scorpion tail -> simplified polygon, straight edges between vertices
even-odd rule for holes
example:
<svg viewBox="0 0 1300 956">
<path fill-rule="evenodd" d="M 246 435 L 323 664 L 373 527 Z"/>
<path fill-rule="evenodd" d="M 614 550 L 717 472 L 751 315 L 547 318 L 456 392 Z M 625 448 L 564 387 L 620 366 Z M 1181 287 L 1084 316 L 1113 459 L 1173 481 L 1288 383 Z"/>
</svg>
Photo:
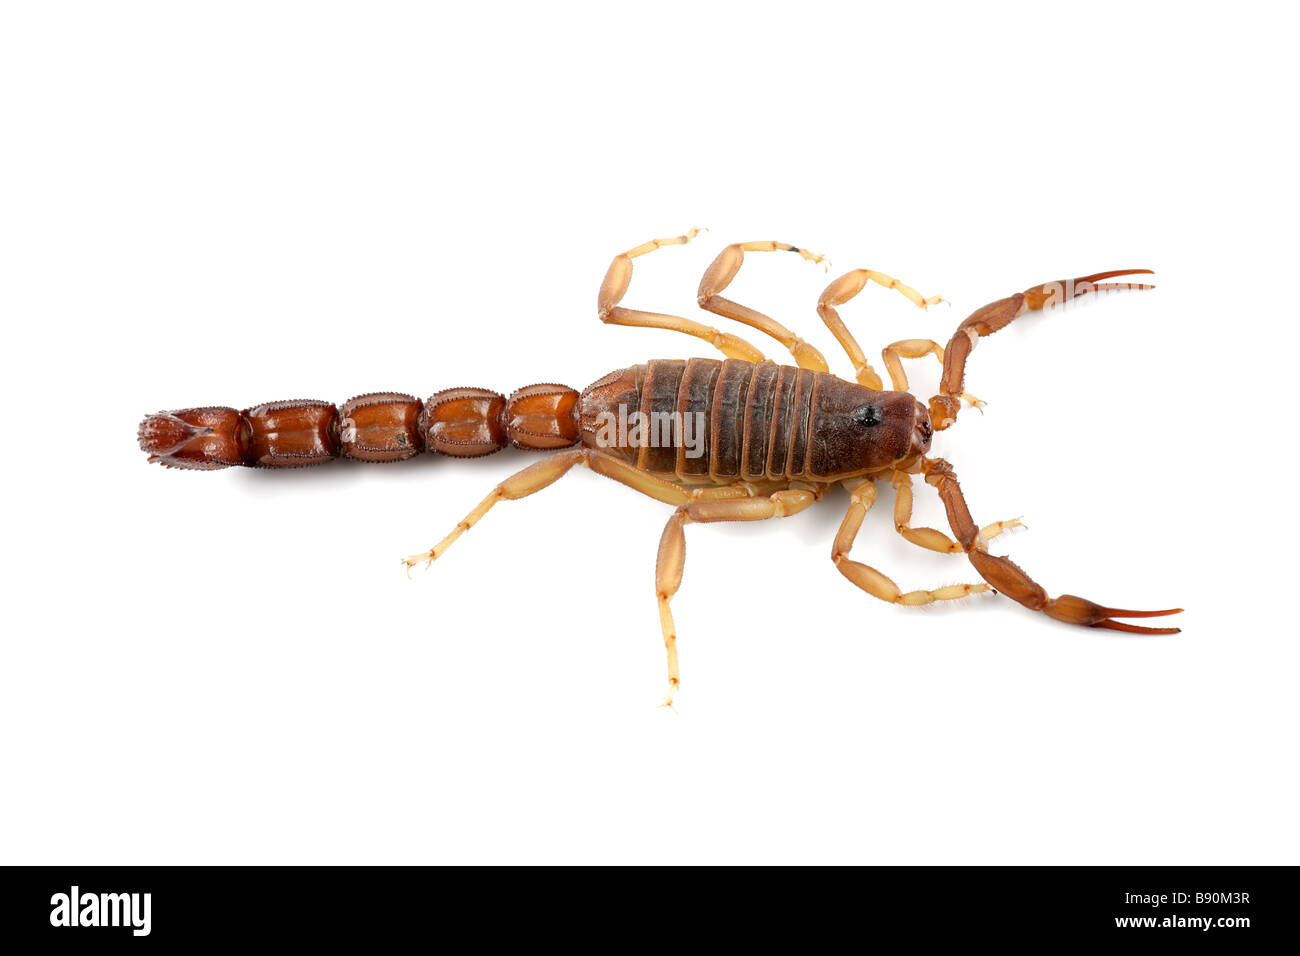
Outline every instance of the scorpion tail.
<svg viewBox="0 0 1300 956">
<path fill-rule="evenodd" d="M 242 463 L 239 413 L 232 409 L 219 407 L 208 407 L 159 412 L 145 417 L 139 426 L 138 437 L 141 449 L 149 454 L 149 461 L 162 464 L 167 467 L 194 470 L 213 470 Z"/>
</svg>

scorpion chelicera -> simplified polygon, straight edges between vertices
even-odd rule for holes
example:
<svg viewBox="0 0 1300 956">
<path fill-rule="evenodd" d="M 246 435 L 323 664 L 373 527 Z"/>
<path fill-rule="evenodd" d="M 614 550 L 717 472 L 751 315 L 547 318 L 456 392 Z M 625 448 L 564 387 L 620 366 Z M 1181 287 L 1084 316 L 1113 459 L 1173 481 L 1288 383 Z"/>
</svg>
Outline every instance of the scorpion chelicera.
<svg viewBox="0 0 1300 956">
<path fill-rule="evenodd" d="M 1020 522 L 1016 519 L 979 527 L 972 518 L 953 468 L 943 458 L 928 457 L 934 433 L 952 426 L 963 404 L 983 405 L 963 390 L 966 363 L 977 341 L 1025 314 L 1098 290 L 1151 289 L 1150 285 L 1101 281 L 1152 270 L 1116 270 L 1039 285 L 982 307 L 962 322 L 946 348 L 924 338 L 894 342 L 881 352 L 893 388 L 888 391 L 836 311 L 872 282 L 896 290 L 922 309 L 939 302 L 876 270 L 856 269 L 836 279 L 823 291 L 816 309 L 854 366 L 856 382 L 835 377 L 820 352 L 770 317 L 721 296 L 740 268 L 746 252 L 789 251 L 818 264 L 824 257 L 786 243 L 763 241 L 728 245 L 705 272 L 697 298 L 702 309 L 743 323 L 779 341 L 793 356 L 797 367 L 776 365 L 743 338 L 683 317 L 630 309 L 619 305 L 631 281 L 634 259 L 662 247 L 688 243 L 698 232 L 647 242 L 615 257 L 598 292 L 598 316 L 604 323 L 675 330 L 705 340 L 727 359 L 654 360 L 610 373 L 581 392 L 554 384 L 531 385 L 506 396 L 486 389 L 462 387 L 441 391 L 424 402 L 402 393 L 369 393 L 337 407 L 324 401 L 281 401 L 248 408 L 196 407 L 148 415 L 139 428 L 139 443 L 151 460 L 175 468 L 207 470 L 234 465 L 279 468 L 315 464 L 341 456 L 372 462 L 392 462 L 430 451 L 457 457 L 484 456 L 510 445 L 556 453 L 505 479 L 431 550 L 403 559 L 407 568 L 437 559 L 498 502 L 532 496 L 579 464 L 676 508 L 659 541 L 655 581 L 672 704 L 679 682 L 675 626 L 669 605 L 683 578 L 686 523 L 750 521 L 794 515 L 815 503 L 836 483 L 845 487 L 851 502 L 830 551 L 833 564 L 853 584 L 886 603 L 923 605 L 992 590 L 1065 623 L 1144 634 L 1176 633 L 1178 628 L 1153 628 L 1114 620 L 1169 615 L 1181 610 L 1134 611 L 1107 607 L 1074 595 L 1051 596 L 1010 559 L 989 553 L 988 541 Z M 983 582 L 904 592 L 889 576 L 848 556 L 882 479 L 896 489 L 894 521 L 898 533 L 917 546 L 941 553 L 965 553 Z M 911 526 L 915 475 L 937 490 L 955 538 L 933 528 Z M 911 395 L 901 360 L 935 355 L 943 367 L 939 393 L 923 404 Z"/>
</svg>

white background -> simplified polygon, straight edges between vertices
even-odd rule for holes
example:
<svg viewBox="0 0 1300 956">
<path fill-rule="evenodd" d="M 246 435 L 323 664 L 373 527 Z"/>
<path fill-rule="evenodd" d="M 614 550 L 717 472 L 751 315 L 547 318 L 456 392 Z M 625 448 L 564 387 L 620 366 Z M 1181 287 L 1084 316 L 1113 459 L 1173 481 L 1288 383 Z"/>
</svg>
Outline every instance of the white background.
<svg viewBox="0 0 1300 956">
<path fill-rule="evenodd" d="M 1296 216 L 1292 31 L 1251 3 L 1212 15 L 1190 7 L 998 5 L 655 4 L 8 4 L 0 22 L 0 298 L 4 335 L 4 621 L 0 665 L 0 861 L 29 863 L 736 861 L 1155 863 L 1297 863 L 1293 455 Z M 506 391 L 540 380 L 577 385 L 646 358 L 711 354 L 694 338 L 599 325 L 594 293 L 613 253 L 696 224 L 712 228 L 694 244 L 641 259 L 626 304 L 704 318 L 693 305 L 697 277 L 725 241 L 774 238 L 826 252 L 831 275 L 790 255 L 752 255 L 731 292 L 794 327 L 848 371 L 812 306 L 830 277 L 866 265 L 954 303 L 925 312 L 872 287 L 842 312 L 870 354 L 899 337 L 947 338 L 971 309 L 1032 284 L 1114 267 L 1154 267 L 1159 288 L 1022 320 L 975 350 L 967 386 L 990 405 L 938 437 L 981 523 L 1023 514 L 1030 529 L 996 542 L 1046 586 L 1122 607 L 1186 606 L 1179 637 L 1145 639 L 1060 625 L 996 595 L 928 611 L 891 607 L 853 589 L 828 561 L 844 493 L 786 522 L 689 528 L 686 579 L 676 603 L 684 686 L 677 715 L 656 708 L 666 680 L 651 583 L 655 547 L 670 509 L 585 472 L 491 514 L 432 570 L 405 577 L 397 559 L 428 547 L 528 454 L 264 472 L 181 473 L 147 465 L 134 440 L 141 414 L 164 408 L 476 385 Z M 887 486 L 854 552 L 912 589 L 977 579 L 965 559 L 920 553 L 893 534 Z M 917 488 L 920 522 L 943 524 L 930 491 Z M 916 392 L 933 394 L 937 368 L 915 367 Z"/>
</svg>

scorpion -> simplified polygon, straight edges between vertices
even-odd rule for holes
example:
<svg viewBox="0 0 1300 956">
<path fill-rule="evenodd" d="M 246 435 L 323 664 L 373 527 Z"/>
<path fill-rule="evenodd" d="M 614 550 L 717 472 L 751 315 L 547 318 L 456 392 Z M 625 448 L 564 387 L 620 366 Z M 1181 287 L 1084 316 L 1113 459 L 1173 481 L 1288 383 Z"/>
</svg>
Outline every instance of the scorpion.
<svg viewBox="0 0 1300 956">
<path fill-rule="evenodd" d="M 707 269 L 698 288 L 698 306 L 772 337 L 791 353 L 796 365 L 777 365 L 742 337 L 684 317 L 627 308 L 620 304 L 631 282 L 634 259 L 664 247 L 687 244 L 700 230 L 647 242 L 614 257 L 598 293 L 598 317 L 607 324 L 679 331 L 712 344 L 726 359 L 654 360 L 612 372 L 580 392 L 567 386 L 537 383 L 506 395 L 466 386 L 439 391 L 424 402 L 404 393 L 361 394 L 338 407 L 320 400 L 278 401 L 242 410 L 213 406 L 164 411 L 144 417 L 137 438 L 150 460 L 173 468 L 208 470 L 237 465 L 270 468 L 309 466 L 341 456 L 368 462 L 393 462 L 431 451 L 454 457 L 476 457 L 513 447 L 554 452 L 501 482 L 436 545 L 402 560 L 407 569 L 435 561 L 499 502 L 532 496 L 580 465 L 675 508 L 658 543 L 655 588 L 668 672 L 667 706 L 672 706 L 680 684 L 675 625 L 670 605 L 683 577 L 686 524 L 761 520 L 793 516 L 814 504 L 836 484 L 846 488 L 850 504 L 830 550 L 838 572 L 867 594 L 894 605 L 928 605 L 991 590 L 1060 622 L 1141 634 L 1177 634 L 1176 627 L 1149 627 L 1118 620 L 1179 614 L 1181 608 L 1150 611 L 1115 609 L 1069 593 L 1054 597 L 1007 557 L 990 554 L 989 540 L 1021 523 L 1019 519 L 976 525 L 951 463 L 929 454 L 935 433 L 953 426 L 962 408 L 984 404 L 963 390 L 966 364 L 976 344 L 1021 316 L 1098 290 L 1153 289 L 1154 285 L 1103 280 L 1152 272 L 1127 268 L 1038 285 L 979 308 L 960 324 L 946 348 L 929 339 L 898 340 L 881 351 L 892 388 L 887 390 L 837 311 L 871 283 L 895 290 L 923 310 L 940 302 L 881 272 L 859 268 L 836 278 L 821 294 L 816 311 L 850 359 L 855 381 L 835 376 L 820 352 L 769 316 L 721 296 L 741 268 L 746 252 L 786 251 L 818 264 L 824 257 L 788 243 L 765 241 L 728 244 Z M 948 554 L 964 553 L 982 581 L 906 592 L 885 573 L 848 557 L 864 519 L 886 478 L 895 490 L 894 524 L 899 535 L 920 548 Z M 915 476 L 937 491 L 953 534 L 911 524 Z M 912 396 L 902 361 L 935 356 L 943 369 L 938 393 L 926 405 Z"/>
</svg>

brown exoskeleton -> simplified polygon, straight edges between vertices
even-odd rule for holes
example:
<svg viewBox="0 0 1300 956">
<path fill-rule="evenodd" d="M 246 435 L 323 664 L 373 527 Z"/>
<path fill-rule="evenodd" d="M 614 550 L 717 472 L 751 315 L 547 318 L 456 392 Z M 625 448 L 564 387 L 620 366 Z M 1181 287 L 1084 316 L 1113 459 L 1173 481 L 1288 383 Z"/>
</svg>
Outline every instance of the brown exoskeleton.
<svg viewBox="0 0 1300 956">
<path fill-rule="evenodd" d="M 146 416 L 138 436 L 151 461 L 179 468 L 210 469 L 234 465 L 293 468 L 342 456 L 377 462 L 402 460 L 429 450 L 463 458 L 488 454 L 509 445 L 558 452 L 503 481 L 437 545 L 403 563 L 432 563 L 499 501 L 529 497 L 580 464 L 676 508 L 662 535 L 656 567 L 656 591 L 668 662 L 670 704 L 679 684 L 675 626 L 669 605 L 682 580 L 686 523 L 759 520 L 797 514 L 838 483 L 848 490 L 851 504 L 833 543 L 831 559 L 845 577 L 867 593 L 887 602 L 916 606 L 992 590 L 1065 623 L 1146 634 L 1176 633 L 1178 629 L 1145 627 L 1114 620 L 1169 615 L 1182 610 L 1136 611 L 1106 607 L 1070 594 L 1053 598 L 1008 558 L 990 554 L 987 543 L 1019 520 L 976 526 L 950 463 L 928 456 L 934 433 L 954 424 L 963 402 L 982 404 L 963 391 L 965 364 L 976 342 L 1026 313 L 1100 289 L 1148 289 L 1149 285 L 1100 281 L 1151 270 L 1117 270 L 1034 287 L 980 308 L 961 324 L 946 349 L 927 339 L 896 341 L 882 352 L 893 390 L 887 390 L 836 311 L 872 282 L 898 291 L 922 309 L 938 302 L 882 273 L 860 268 L 837 278 L 823 293 L 816 308 L 854 365 L 856 383 L 833 376 L 822 354 L 770 317 L 720 296 L 742 266 L 745 252 L 786 250 L 818 263 L 823 257 L 789 244 L 767 241 L 728 245 L 700 281 L 698 305 L 769 335 L 791 351 L 797 367 L 775 365 L 744 339 L 685 318 L 624 308 L 620 303 L 630 283 L 634 259 L 663 246 L 685 244 L 697 233 L 648 242 L 614 258 L 599 292 L 598 315 L 605 323 L 675 330 L 704 339 L 728 359 L 657 360 L 613 372 L 581 392 L 559 385 L 531 385 L 507 397 L 489 390 L 459 387 L 437 393 L 425 402 L 401 393 L 370 393 L 337 407 L 322 401 L 275 402 L 240 411 L 226 407 L 192 408 Z M 876 481 L 887 478 L 896 490 L 895 526 L 906 540 L 931 551 L 966 554 L 983 582 L 904 592 L 884 573 L 847 557 L 864 518 L 876 499 Z M 910 526 L 914 475 L 937 489 L 955 539 L 936 529 Z M 933 354 L 943 364 L 940 392 L 925 405 L 911 396 L 901 361 Z"/>
</svg>

